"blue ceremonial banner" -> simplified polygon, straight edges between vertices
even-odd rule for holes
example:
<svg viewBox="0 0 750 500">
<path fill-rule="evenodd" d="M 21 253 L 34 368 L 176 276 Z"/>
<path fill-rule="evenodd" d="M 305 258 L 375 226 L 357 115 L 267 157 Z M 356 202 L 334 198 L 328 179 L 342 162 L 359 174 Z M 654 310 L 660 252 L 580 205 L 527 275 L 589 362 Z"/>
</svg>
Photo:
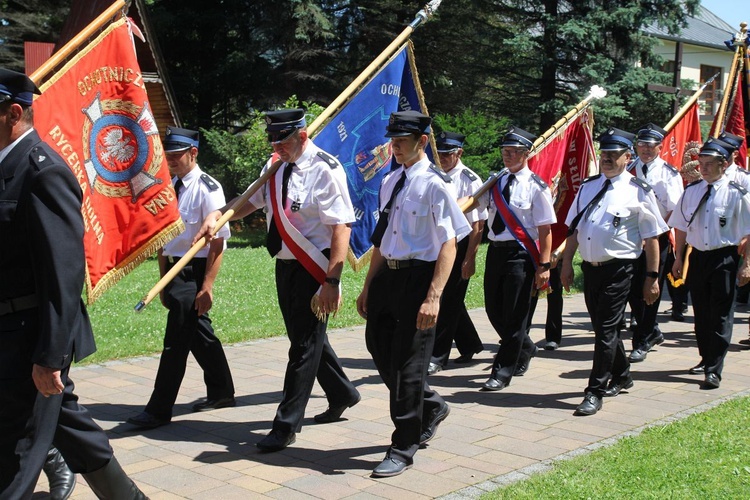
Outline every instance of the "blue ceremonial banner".
<svg viewBox="0 0 750 500">
<path fill-rule="evenodd" d="M 371 246 L 370 237 L 375 227 L 378 210 L 378 194 L 382 178 L 391 168 L 392 154 L 389 139 L 384 136 L 391 112 L 413 110 L 426 113 L 419 100 L 418 85 L 409 64 L 410 53 L 407 44 L 338 112 L 314 138 L 314 142 L 324 150 L 337 157 L 344 167 L 347 175 L 349 190 L 357 220 L 352 227 L 349 260 L 355 271 L 368 264 Z"/>
</svg>

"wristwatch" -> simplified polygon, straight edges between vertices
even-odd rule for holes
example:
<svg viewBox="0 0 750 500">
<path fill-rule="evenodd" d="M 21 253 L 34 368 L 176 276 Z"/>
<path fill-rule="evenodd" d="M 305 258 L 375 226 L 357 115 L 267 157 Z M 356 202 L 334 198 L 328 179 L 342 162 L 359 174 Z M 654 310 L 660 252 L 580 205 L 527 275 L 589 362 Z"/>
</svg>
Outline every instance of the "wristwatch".
<svg viewBox="0 0 750 500">
<path fill-rule="evenodd" d="M 656 279 L 659 277 L 659 273 L 656 271 L 645 272 L 646 277 Z"/>
<path fill-rule="evenodd" d="M 338 278 L 330 277 L 326 277 L 324 281 L 332 285 L 337 286 L 340 284 L 340 279 Z"/>
<path fill-rule="evenodd" d="M 545 270 L 550 270 L 551 267 L 551 263 L 549 262 L 545 262 L 547 263 L 539 263 L 539 267 L 540 267 Z"/>
</svg>

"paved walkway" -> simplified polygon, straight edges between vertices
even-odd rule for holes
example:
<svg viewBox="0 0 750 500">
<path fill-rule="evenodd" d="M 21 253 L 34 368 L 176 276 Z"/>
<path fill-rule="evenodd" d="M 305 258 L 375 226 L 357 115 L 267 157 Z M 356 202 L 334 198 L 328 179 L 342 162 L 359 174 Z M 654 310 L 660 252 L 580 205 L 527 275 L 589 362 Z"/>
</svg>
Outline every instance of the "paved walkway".
<svg viewBox="0 0 750 500">
<path fill-rule="evenodd" d="M 581 401 L 591 365 L 593 337 L 581 294 L 566 298 L 563 345 L 558 351 L 540 351 L 526 376 L 514 378 L 510 387 L 494 394 L 477 390 L 486 379 L 498 339 L 481 308 L 471 312 L 487 348 L 470 365 L 454 365 L 429 379 L 451 406 L 452 412 L 428 446 L 417 453 L 413 469 L 390 479 L 370 479 L 370 472 L 383 458 L 393 428 L 389 417 L 387 392 L 375 370 L 365 347 L 363 327 L 332 331 L 331 340 L 349 375 L 362 393 L 362 402 L 344 413 L 345 420 L 334 424 L 315 425 L 311 417 L 327 408 L 326 400 L 316 383 L 303 428 L 295 444 L 280 453 L 260 454 L 254 444 L 268 432 L 280 397 L 288 343 L 284 337 L 232 346 L 227 351 L 237 390 L 237 407 L 197 414 L 190 413 L 191 404 L 205 395 L 200 369 L 191 359 L 171 425 L 148 431 L 134 431 L 124 420 L 142 410 L 150 394 L 159 359 L 155 356 L 74 369 L 72 375 L 82 401 L 110 434 L 118 460 L 151 499 L 320 498 L 387 498 L 470 497 L 529 470 L 543 469 L 554 457 L 575 453 L 648 424 L 741 393 L 750 387 L 750 352 L 744 352 L 736 342 L 747 337 L 747 308 L 740 308 L 720 390 L 700 390 L 701 376 L 688 375 L 686 370 L 698 361 L 690 314 L 686 323 L 667 322 L 668 316 L 660 315 L 666 339 L 644 362 L 633 366 L 634 388 L 616 398 L 605 400 L 604 409 L 592 417 L 573 417 L 573 410 Z M 531 338 L 543 344 L 544 301 L 540 301 Z M 73 499 L 95 498 L 81 478 Z M 47 484 L 43 474 L 34 498 L 46 498 Z M 670 306 L 665 299 L 662 310 Z"/>
</svg>

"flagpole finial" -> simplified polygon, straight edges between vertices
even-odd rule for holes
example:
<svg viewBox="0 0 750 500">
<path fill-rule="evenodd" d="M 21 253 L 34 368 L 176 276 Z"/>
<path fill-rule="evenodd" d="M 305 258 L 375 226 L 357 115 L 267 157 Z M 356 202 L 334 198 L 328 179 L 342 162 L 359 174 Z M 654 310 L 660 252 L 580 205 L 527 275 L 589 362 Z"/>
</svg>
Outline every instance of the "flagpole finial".
<svg viewBox="0 0 750 500">
<path fill-rule="evenodd" d="M 439 7 L 442 1 L 443 0 L 431 0 L 423 9 L 418 12 L 415 18 L 410 25 L 412 29 L 416 28 L 431 17 Z"/>
</svg>

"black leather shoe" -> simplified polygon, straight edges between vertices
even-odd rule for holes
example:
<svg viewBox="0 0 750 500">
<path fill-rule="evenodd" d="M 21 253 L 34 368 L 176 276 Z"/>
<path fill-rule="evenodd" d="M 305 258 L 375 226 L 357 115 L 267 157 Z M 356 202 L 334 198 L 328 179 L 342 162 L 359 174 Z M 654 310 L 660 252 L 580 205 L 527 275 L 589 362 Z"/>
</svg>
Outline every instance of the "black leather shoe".
<svg viewBox="0 0 750 500">
<path fill-rule="evenodd" d="M 128 418 L 127 422 L 139 428 L 146 429 L 151 429 L 166 425 L 170 423 L 170 419 L 164 420 L 152 415 L 144 411 L 137 416 Z"/>
<path fill-rule="evenodd" d="M 610 383 L 608 387 L 603 394 L 604 397 L 613 397 L 618 395 L 622 390 L 626 390 L 632 388 L 634 384 L 632 379 L 628 377 L 628 379 L 617 382 L 616 383 L 613 379 Z"/>
<path fill-rule="evenodd" d="M 746 339 L 744 339 L 739 341 L 738 343 L 742 345 L 750 345 L 750 338 Z"/>
<path fill-rule="evenodd" d="M 631 363 L 641 362 L 645 360 L 647 356 L 648 350 L 640 348 L 638 349 L 634 349 L 631 353 L 628 358 Z"/>
<path fill-rule="evenodd" d="M 675 310 L 673 310 L 671 314 L 671 317 L 673 321 L 681 322 L 685 322 L 685 317 L 683 312 Z"/>
<path fill-rule="evenodd" d="M 446 404 L 433 411 L 430 419 L 426 426 L 423 426 L 423 430 L 420 436 L 420 445 L 423 445 L 429 441 L 435 436 L 438 425 L 450 414 L 450 407 Z"/>
<path fill-rule="evenodd" d="M 214 399 L 208 399 L 205 401 L 200 403 L 194 404 L 192 408 L 194 412 L 199 412 L 206 411 L 228 407 L 233 407 L 237 404 L 234 397 L 226 397 L 228 398 Z"/>
<path fill-rule="evenodd" d="M 429 375 L 433 375 L 441 371 L 442 371 L 443 367 L 440 364 L 436 363 L 430 362 L 428 367 L 427 374 Z"/>
<path fill-rule="evenodd" d="M 341 416 L 346 409 L 352 407 L 361 401 L 361 396 L 358 392 L 355 399 L 345 404 L 337 406 L 329 406 L 327 410 L 324 412 L 315 416 L 314 421 L 318 423 L 332 423 L 340 420 Z"/>
<path fill-rule="evenodd" d="M 547 350 L 553 351 L 558 349 L 559 348 L 559 344 L 557 342 L 553 341 L 547 341 L 545 344 L 544 349 Z"/>
<path fill-rule="evenodd" d="M 658 333 L 660 334 L 649 344 L 649 350 L 653 349 L 654 346 L 660 345 L 665 341 L 665 337 L 662 333 Z"/>
<path fill-rule="evenodd" d="M 68 467 L 60 453 L 54 446 L 49 450 L 46 461 L 43 466 L 43 470 L 48 479 L 50 498 L 54 500 L 67 500 L 73 493 L 76 483 L 76 476 Z"/>
<path fill-rule="evenodd" d="M 584 398 L 583 402 L 579 404 L 574 413 L 574 415 L 581 416 L 588 416 L 596 414 L 602 407 L 602 399 L 599 397 L 591 393 L 587 393 Z"/>
<path fill-rule="evenodd" d="M 583 416 L 594 415 L 600 410 L 602 409 L 602 398 L 593 394 L 589 393 L 584 396 L 583 401 L 576 409 L 575 413 L 573 415 Z"/>
<path fill-rule="evenodd" d="M 704 380 L 703 389 L 715 389 L 720 387 L 720 380 L 718 376 L 714 373 L 707 373 Z"/>
<path fill-rule="evenodd" d="M 514 376 L 522 376 L 528 371 L 530 364 L 531 359 L 536 357 L 539 348 L 535 347 L 534 350 L 528 358 L 525 357 L 524 361 L 518 364 L 517 364 L 516 368 L 514 372 Z"/>
<path fill-rule="evenodd" d="M 688 370 L 689 373 L 695 375 L 700 374 L 704 374 L 705 372 L 705 365 L 701 362 Z"/>
<path fill-rule="evenodd" d="M 391 477 L 399 475 L 407 469 L 412 468 L 412 463 L 406 463 L 387 455 L 385 459 L 372 471 L 372 477 Z"/>
<path fill-rule="evenodd" d="M 485 391 L 498 391 L 503 389 L 508 386 L 507 382 L 502 381 L 491 376 L 484 384 L 480 390 Z"/>
<path fill-rule="evenodd" d="M 277 430 L 272 430 L 269 434 L 255 445 L 263 452 L 273 452 L 282 450 L 292 444 L 296 441 L 296 433 L 288 433 Z"/>
</svg>

